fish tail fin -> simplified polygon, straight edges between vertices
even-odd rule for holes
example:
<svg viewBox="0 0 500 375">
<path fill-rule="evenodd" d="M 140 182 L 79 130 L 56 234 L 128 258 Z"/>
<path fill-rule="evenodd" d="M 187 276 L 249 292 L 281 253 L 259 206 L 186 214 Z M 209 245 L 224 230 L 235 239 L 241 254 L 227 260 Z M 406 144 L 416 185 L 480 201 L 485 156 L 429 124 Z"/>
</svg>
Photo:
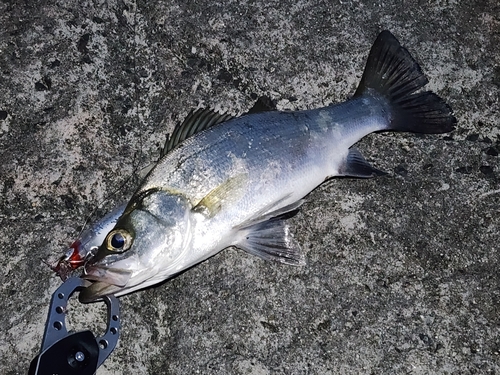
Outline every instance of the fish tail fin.
<svg viewBox="0 0 500 375">
<path fill-rule="evenodd" d="M 387 100 L 391 109 L 391 117 L 389 126 L 386 130 L 422 133 L 445 133 L 453 130 L 457 119 L 453 116 L 451 107 L 446 104 L 444 100 L 434 93 L 429 91 L 416 93 L 416 91 L 425 86 L 428 82 L 419 65 L 410 54 L 388 30 L 381 32 L 372 46 L 361 81 L 354 95 L 355 97 L 365 95 L 381 95 Z"/>
</svg>

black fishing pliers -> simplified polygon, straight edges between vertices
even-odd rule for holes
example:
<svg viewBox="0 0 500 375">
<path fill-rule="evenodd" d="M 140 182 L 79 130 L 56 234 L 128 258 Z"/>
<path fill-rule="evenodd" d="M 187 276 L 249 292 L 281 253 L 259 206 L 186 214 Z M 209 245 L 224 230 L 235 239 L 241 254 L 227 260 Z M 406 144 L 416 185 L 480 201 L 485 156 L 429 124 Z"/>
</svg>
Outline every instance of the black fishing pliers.
<svg viewBox="0 0 500 375">
<path fill-rule="evenodd" d="M 52 295 L 48 317 L 45 328 L 40 354 L 35 357 L 31 363 L 28 375 L 93 375 L 114 349 L 118 341 L 120 325 L 119 304 L 117 298 L 111 295 L 102 297 L 107 306 L 107 331 L 102 337 L 97 337 L 89 330 L 78 332 L 69 333 L 66 328 L 65 321 L 66 306 L 69 299 L 74 292 L 85 287 L 85 281 L 77 276 L 66 280 Z"/>
</svg>

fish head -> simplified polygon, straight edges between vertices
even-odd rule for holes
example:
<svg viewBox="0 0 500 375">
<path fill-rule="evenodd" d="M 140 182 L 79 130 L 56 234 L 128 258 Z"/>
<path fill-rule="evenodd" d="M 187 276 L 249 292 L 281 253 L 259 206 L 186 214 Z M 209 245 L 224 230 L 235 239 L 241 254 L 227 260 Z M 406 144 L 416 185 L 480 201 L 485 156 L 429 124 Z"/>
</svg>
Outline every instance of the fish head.
<svg viewBox="0 0 500 375">
<path fill-rule="evenodd" d="M 112 230 L 108 233 L 96 254 L 85 265 L 82 277 L 93 282 L 80 292 L 79 298 L 81 302 L 91 302 L 107 294 L 122 295 L 156 284 L 175 274 L 189 245 L 191 237 L 191 205 L 188 199 L 181 194 L 173 193 L 159 189 L 152 189 L 136 195 L 129 204 Z"/>
</svg>

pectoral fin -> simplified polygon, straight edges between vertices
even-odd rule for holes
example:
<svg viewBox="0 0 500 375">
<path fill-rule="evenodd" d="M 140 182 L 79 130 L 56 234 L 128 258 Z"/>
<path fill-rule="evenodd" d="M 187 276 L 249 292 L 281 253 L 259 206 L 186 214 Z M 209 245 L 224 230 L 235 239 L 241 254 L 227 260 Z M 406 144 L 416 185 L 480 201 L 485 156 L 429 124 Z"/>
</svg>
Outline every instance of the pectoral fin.
<svg viewBox="0 0 500 375">
<path fill-rule="evenodd" d="M 213 217 L 221 210 L 224 205 L 228 205 L 238 200 L 243 195 L 246 182 L 248 177 L 246 173 L 242 173 L 229 178 L 223 183 L 208 193 L 204 198 L 199 201 L 193 209 L 193 211 L 203 213 L 209 217 Z"/>
<path fill-rule="evenodd" d="M 156 165 L 156 163 L 152 163 L 138 171 L 138 175 L 140 180 L 143 180 Z"/>
<path fill-rule="evenodd" d="M 283 215 L 239 229 L 238 240 L 235 246 L 240 248 L 263 259 L 298 266 L 305 265 L 305 258 L 297 241 L 293 238 L 286 220 L 291 215 L 288 213 Z"/>
</svg>

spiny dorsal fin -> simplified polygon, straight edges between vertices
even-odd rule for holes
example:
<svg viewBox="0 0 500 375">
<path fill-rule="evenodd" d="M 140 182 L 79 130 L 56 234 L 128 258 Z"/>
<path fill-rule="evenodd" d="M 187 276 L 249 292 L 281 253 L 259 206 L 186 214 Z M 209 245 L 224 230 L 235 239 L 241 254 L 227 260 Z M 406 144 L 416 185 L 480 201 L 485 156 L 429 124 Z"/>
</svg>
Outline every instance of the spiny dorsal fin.
<svg viewBox="0 0 500 375">
<path fill-rule="evenodd" d="M 171 135 L 168 136 L 163 149 L 161 150 L 160 157 L 161 158 L 182 142 L 193 135 L 202 131 L 210 127 L 227 121 L 235 117 L 229 114 L 221 114 L 210 109 L 205 108 L 200 108 L 189 113 L 182 123 L 177 125 Z"/>
<path fill-rule="evenodd" d="M 213 110 L 206 108 L 201 108 L 196 110 L 192 110 L 182 122 L 177 125 L 171 135 L 168 136 L 164 146 L 160 153 L 160 159 L 183 141 L 195 134 L 200 132 L 210 127 L 230 120 L 234 118 L 234 116 L 227 114 L 221 114 Z M 260 96 L 251 109 L 245 114 L 249 114 L 276 110 L 276 104 L 273 100 L 266 96 Z"/>
</svg>

